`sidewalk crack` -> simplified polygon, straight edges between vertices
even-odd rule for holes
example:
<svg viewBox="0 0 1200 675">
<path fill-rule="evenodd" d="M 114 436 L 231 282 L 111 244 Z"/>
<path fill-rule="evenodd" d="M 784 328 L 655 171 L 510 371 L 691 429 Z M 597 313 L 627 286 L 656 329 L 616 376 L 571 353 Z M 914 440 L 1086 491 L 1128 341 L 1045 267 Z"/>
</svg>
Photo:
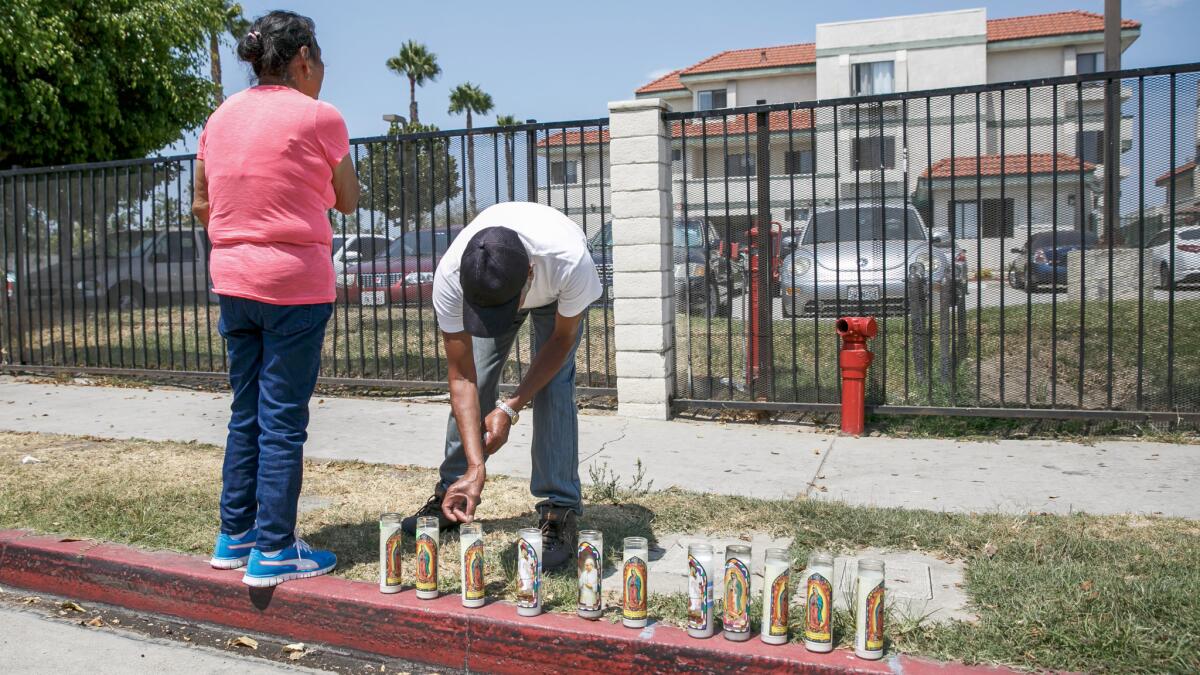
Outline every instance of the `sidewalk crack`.
<svg viewBox="0 0 1200 675">
<path fill-rule="evenodd" d="M 804 495 L 806 499 L 810 497 L 824 466 L 833 450 L 837 437 L 831 438 L 828 445 L 825 449 L 824 454 L 806 488 Z"/>
<path fill-rule="evenodd" d="M 579 461 L 581 465 L 601 453 L 611 444 L 621 441 L 626 437 L 630 421 L 626 419 L 622 426 L 618 436 L 602 443 L 599 448 Z"/>
</svg>

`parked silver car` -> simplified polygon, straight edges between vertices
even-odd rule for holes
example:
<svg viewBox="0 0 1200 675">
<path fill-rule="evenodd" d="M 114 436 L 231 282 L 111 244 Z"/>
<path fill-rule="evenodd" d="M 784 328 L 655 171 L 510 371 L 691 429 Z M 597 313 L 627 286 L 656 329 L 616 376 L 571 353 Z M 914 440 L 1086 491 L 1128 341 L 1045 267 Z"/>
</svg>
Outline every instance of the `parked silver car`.
<svg viewBox="0 0 1200 675">
<path fill-rule="evenodd" d="M 937 286 L 949 281 L 953 273 L 959 293 L 966 290 L 966 268 L 936 236 L 930 241 L 928 229 L 918 210 L 902 203 L 843 204 L 818 210 L 805 223 L 802 237 L 792 244 L 793 251 L 784 258 L 781 273 L 783 316 L 833 316 L 837 313 L 860 312 L 871 315 L 902 314 L 906 311 L 906 282 L 912 275 Z"/>
<path fill-rule="evenodd" d="M 1168 289 L 1180 285 L 1200 284 L 1200 226 L 1190 226 L 1176 229 L 1173 243 L 1169 229 L 1161 231 L 1148 241 L 1144 250 L 1145 267 L 1148 279 L 1153 270 L 1156 274 L 1158 288 Z M 1174 267 L 1172 276 L 1171 261 L 1172 247 L 1174 247 Z"/>
</svg>

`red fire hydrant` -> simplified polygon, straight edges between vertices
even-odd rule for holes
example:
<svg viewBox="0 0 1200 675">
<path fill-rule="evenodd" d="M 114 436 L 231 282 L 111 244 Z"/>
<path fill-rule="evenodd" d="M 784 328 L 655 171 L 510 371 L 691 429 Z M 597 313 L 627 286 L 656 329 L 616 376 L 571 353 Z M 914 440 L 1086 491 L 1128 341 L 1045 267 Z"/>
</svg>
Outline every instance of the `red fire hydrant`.
<svg viewBox="0 0 1200 675">
<path fill-rule="evenodd" d="M 836 323 L 836 330 L 844 340 L 838 356 L 842 374 L 841 431 L 858 436 L 863 433 L 865 420 L 865 383 L 867 370 L 873 359 L 873 353 L 866 348 L 866 340 L 876 336 L 877 326 L 875 319 L 871 317 L 842 317 Z"/>
</svg>

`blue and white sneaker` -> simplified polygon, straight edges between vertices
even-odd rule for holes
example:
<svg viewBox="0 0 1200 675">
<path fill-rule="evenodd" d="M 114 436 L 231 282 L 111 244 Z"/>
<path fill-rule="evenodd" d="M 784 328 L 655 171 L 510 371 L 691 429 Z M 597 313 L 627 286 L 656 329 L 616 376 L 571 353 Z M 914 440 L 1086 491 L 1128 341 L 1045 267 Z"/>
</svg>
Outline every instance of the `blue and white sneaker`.
<svg viewBox="0 0 1200 675">
<path fill-rule="evenodd" d="M 243 583 L 253 587 L 271 587 L 290 580 L 314 577 L 326 574 L 336 567 L 337 557 L 333 552 L 312 549 L 302 540 L 297 538 L 294 544 L 270 556 L 255 548 L 251 553 L 246 571 L 243 577 Z"/>
<path fill-rule="evenodd" d="M 222 533 L 218 534 L 214 548 L 214 552 L 210 561 L 211 566 L 218 569 L 238 569 L 246 564 L 255 545 L 258 531 L 255 526 L 238 537 Z"/>
</svg>

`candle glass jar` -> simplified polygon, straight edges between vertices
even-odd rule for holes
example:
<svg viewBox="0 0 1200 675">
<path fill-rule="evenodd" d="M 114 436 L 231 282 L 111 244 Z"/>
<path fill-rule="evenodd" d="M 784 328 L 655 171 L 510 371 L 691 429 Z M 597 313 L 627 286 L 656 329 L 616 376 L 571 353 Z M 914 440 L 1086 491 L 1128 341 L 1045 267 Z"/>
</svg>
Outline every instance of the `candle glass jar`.
<svg viewBox="0 0 1200 675">
<path fill-rule="evenodd" d="M 790 598 L 789 587 L 791 559 L 784 548 L 768 548 L 765 553 L 763 597 L 760 637 L 764 643 L 775 645 L 785 644 L 788 639 L 789 604 Z"/>
<path fill-rule="evenodd" d="M 885 566 L 883 561 L 878 559 L 860 559 L 857 566 L 856 591 L 856 626 L 855 653 L 860 659 L 875 660 L 882 658 L 884 647 L 884 638 Z"/>
<path fill-rule="evenodd" d="M 823 653 L 833 650 L 831 617 L 833 608 L 833 590 L 834 560 L 832 555 L 823 551 L 816 551 L 809 556 L 804 579 L 806 604 L 803 636 L 805 647 L 810 651 Z"/>
<path fill-rule="evenodd" d="M 623 598 L 623 609 L 622 613 L 623 623 L 626 627 L 637 628 L 643 627 L 647 624 L 648 608 L 648 540 L 643 537 L 625 537 L 623 544 L 622 594 Z"/>
<path fill-rule="evenodd" d="M 379 561 L 379 589 L 381 593 L 390 594 L 399 592 L 401 588 L 403 537 L 401 527 L 402 515 L 398 513 L 385 513 L 380 516 Z"/>
<path fill-rule="evenodd" d="M 460 525 L 461 598 L 463 607 L 474 608 L 482 607 L 485 602 L 484 559 L 484 546 L 482 526 L 478 523 L 465 523 Z"/>
<path fill-rule="evenodd" d="M 541 591 L 542 581 L 542 534 L 539 528 L 524 528 L 518 531 L 519 538 L 516 543 L 517 573 L 517 611 L 520 616 L 536 616 L 542 613 Z"/>
<path fill-rule="evenodd" d="M 706 543 L 689 544 L 688 551 L 688 611 L 687 632 L 690 637 L 703 639 L 711 637 L 714 633 L 713 600 L 714 581 L 712 575 L 713 546 Z"/>
<path fill-rule="evenodd" d="M 595 530 L 582 530 L 578 534 L 577 566 L 578 601 L 577 608 L 578 616 L 588 619 L 598 619 L 603 615 L 602 592 L 603 554 L 603 534 Z"/>
<path fill-rule="evenodd" d="M 744 641 L 750 639 L 751 569 L 751 547 L 747 545 L 731 545 L 726 548 L 724 576 L 724 595 L 723 634 L 726 639 L 733 641 Z"/>
<path fill-rule="evenodd" d="M 432 516 L 417 518 L 416 529 L 416 566 L 415 570 L 417 597 L 421 599 L 433 599 L 438 597 L 438 559 L 440 539 L 439 518 Z"/>
</svg>

